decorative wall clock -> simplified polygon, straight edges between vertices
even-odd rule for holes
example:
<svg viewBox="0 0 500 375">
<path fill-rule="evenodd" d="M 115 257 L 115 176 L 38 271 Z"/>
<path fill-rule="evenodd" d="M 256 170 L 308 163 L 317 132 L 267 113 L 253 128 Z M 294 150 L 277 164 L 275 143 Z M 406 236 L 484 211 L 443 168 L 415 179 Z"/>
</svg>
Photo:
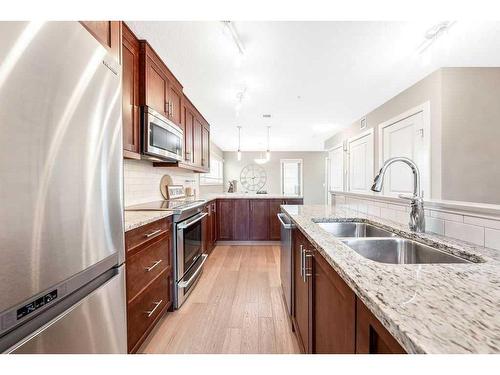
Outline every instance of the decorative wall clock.
<svg viewBox="0 0 500 375">
<path fill-rule="evenodd" d="M 251 164 L 244 167 L 241 172 L 240 177 L 240 181 L 242 185 L 246 190 L 251 191 L 258 191 L 264 187 L 266 182 L 267 178 L 266 172 L 264 168 L 256 164 Z"/>
</svg>

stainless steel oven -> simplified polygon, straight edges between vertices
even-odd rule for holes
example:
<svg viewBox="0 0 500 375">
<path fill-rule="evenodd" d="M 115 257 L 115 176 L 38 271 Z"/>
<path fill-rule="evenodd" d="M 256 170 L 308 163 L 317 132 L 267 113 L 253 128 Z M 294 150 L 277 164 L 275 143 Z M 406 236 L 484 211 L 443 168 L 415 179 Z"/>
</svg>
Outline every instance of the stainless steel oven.
<svg viewBox="0 0 500 375">
<path fill-rule="evenodd" d="M 203 254 L 202 245 L 203 238 L 202 223 L 203 218 L 209 214 L 203 212 L 199 212 L 194 215 L 182 221 L 175 223 L 176 236 L 175 241 L 175 259 L 176 279 L 175 302 L 175 308 L 179 308 L 192 290 L 199 278 L 205 262 L 207 258 L 207 254 Z"/>
<path fill-rule="evenodd" d="M 143 106 L 141 110 L 142 114 L 143 145 L 142 152 L 144 158 L 159 161 L 180 161 L 183 157 L 183 132 L 181 128 L 165 117 L 147 106 Z"/>
</svg>

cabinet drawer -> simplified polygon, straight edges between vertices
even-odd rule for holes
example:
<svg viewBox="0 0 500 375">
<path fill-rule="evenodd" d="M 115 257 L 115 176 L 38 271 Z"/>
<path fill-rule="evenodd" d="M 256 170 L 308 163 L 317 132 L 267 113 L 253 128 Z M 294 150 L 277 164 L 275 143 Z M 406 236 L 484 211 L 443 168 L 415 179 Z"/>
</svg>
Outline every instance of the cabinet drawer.
<svg viewBox="0 0 500 375">
<path fill-rule="evenodd" d="M 131 253 L 137 251 L 139 246 L 144 245 L 149 242 L 154 240 L 160 236 L 168 231 L 170 226 L 171 221 L 172 220 L 169 218 L 158 220 L 129 231 L 125 233 L 125 244 L 128 257 Z"/>
<path fill-rule="evenodd" d="M 141 294 L 128 304 L 128 346 L 129 352 L 134 352 L 153 327 L 155 323 L 171 301 L 170 294 L 170 277 L 165 269 Z"/>
<path fill-rule="evenodd" d="M 170 269 L 170 236 L 167 234 L 158 238 L 153 242 L 144 247 L 138 252 L 128 258 L 126 263 L 127 275 L 127 296 L 129 301 L 133 299 L 141 290 L 164 270 L 168 268 Z"/>
</svg>

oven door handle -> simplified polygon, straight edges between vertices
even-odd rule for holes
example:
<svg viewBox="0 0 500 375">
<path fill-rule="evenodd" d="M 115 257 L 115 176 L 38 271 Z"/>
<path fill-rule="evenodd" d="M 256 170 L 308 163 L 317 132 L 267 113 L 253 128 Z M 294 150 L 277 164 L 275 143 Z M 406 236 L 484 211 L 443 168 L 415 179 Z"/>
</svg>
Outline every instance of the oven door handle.
<svg viewBox="0 0 500 375">
<path fill-rule="evenodd" d="M 194 273 L 187 281 L 179 281 L 178 283 L 178 287 L 181 288 L 188 288 L 201 271 L 206 260 L 207 260 L 208 256 L 207 254 L 202 254 L 201 256 L 203 259 L 200 265 L 196 271 Z"/>
<path fill-rule="evenodd" d="M 208 215 L 208 213 L 204 212 L 206 213 L 201 213 L 197 215 L 193 218 L 189 220 L 188 220 L 177 226 L 177 230 L 182 230 L 187 228 L 199 221 L 203 219 L 204 217 Z"/>
</svg>

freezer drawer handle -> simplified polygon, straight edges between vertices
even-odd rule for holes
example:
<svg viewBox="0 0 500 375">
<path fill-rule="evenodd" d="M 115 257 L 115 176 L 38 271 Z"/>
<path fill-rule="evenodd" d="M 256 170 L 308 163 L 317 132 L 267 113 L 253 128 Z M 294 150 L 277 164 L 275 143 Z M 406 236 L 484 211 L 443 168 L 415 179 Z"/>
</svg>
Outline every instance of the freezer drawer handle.
<svg viewBox="0 0 500 375">
<path fill-rule="evenodd" d="M 150 237 L 154 236 L 162 231 L 162 229 L 157 229 L 159 230 L 156 230 L 152 232 L 145 235 L 146 238 L 150 238 Z"/>
<path fill-rule="evenodd" d="M 163 261 L 161 260 L 156 260 L 158 261 L 154 262 L 152 266 L 148 267 L 145 268 L 147 272 L 150 272 L 151 271 Z"/>
<path fill-rule="evenodd" d="M 162 304 L 163 300 L 161 300 L 157 302 L 154 302 L 154 306 L 155 305 L 153 309 L 149 311 L 145 311 L 145 315 L 146 313 L 148 318 L 149 318 L 154 314 L 158 307 Z"/>
</svg>

